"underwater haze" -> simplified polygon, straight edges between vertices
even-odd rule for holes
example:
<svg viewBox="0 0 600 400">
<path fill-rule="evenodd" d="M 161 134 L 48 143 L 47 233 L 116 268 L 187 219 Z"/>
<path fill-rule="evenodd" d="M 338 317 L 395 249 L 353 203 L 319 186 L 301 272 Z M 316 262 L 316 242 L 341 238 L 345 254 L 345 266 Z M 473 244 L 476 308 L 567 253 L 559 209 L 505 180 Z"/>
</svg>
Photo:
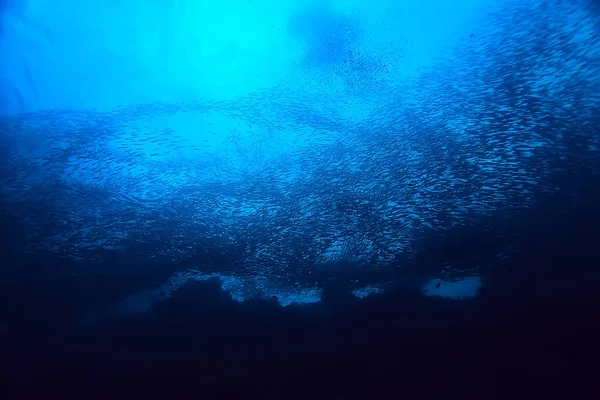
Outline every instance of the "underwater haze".
<svg viewBox="0 0 600 400">
<path fill-rule="evenodd" d="M 358 302 L 402 291 L 452 301 L 470 301 L 486 289 L 505 293 L 542 291 L 545 284 L 585 267 L 580 261 L 555 265 L 556 256 L 533 266 L 531 247 L 556 250 L 577 235 L 596 241 L 576 227 L 582 221 L 598 221 L 600 154 L 600 8 L 594 0 L 344 0 L 312 1 L 226 0 L 217 2 L 185 0 L 75 1 L 26 0 L 0 2 L 0 215 L 2 227 L 0 281 L 22 293 L 59 293 L 66 309 L 57 320 L 65 330 L 96 329 L 116 319 L 138 318 L 135 323 L 152 324 L 161 318 L 161 310 L 181 304 L 190 289 L 211 291 L 213 282 L 232 303 L 273 302 L 285 308 L 329 302 Z"/>
</svg>

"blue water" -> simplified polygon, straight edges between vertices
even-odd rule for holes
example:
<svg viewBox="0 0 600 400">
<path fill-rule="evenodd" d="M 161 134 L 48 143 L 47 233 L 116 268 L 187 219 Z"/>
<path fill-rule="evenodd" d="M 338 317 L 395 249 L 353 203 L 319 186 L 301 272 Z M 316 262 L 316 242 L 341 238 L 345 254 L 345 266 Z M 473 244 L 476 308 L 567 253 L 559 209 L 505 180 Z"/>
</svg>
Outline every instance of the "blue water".
<svg viewBox="0 0 600 400">
<path fill-rule="evenodd" d="M 412 372 L 427 379 L 427 357 L 484 363 L 494 355 L 500 376 L 512 356 L 540 365 L 539 376 L 568 369 L 550 338 L 539 349 L 522 343 L 509 352 L 497 344 L 547 333 L 548 326 L 567 326 L 559 321 L 567 317 L 570 335 L 592 337 L 584 310 L 593 309 L 597 223 L 600 222 L 600 10 L 594 0 L 468 0 L 458 1 L 65 1 L 0 2 L 0 282 L 6 297 L 2 333 L 14 343 L 9 358 L 13 375 L 43 374 L 60 364 L 65 371 L 87 371 L 88 368 L 131 374 L 141 365 L 189 372 L 198 368 L 203 386 L 225 381 L 252 382 L 271 373 L 297 377 L 304 365 L 342 366 L 347 376 L 368 365 L 380 372 L 394 359 L 403 369 L 412 363 L 421 365 Z M 405 361 L 398 361 L 404 347 L 390 338 L 417 343 Z M 480 334 L 496 344 L 486 353 L 476 342 Z M 349 372 L 351 349 L 362 349 Z M 176 354 L 189 354 L 183 365 L 175 362 Z M 568 334 L 555 328 L 551 339 Z M 516 374 L 529 379 L 530 370 Z"/>
</svg>

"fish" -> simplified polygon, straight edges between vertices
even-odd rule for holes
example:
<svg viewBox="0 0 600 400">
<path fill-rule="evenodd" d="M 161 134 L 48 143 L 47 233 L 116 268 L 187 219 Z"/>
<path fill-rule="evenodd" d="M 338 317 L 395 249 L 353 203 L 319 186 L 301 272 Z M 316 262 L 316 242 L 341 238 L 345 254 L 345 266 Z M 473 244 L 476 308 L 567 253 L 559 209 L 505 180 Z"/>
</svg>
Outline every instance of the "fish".
<svg viewBox="0 0 600 400">
<path fill-rule="evenodd" d="M 339 112 L 351 98 L 317 93 L 290 87 L 265 88 L 225 102 L 199 97 L 186 103 L 152 102 L 105 111 L 49 110 L 0 119 L 0 129 L 12 169 L 4 172 L 0 193 L 5 209 L 22 222 L 24 265 L 34 265 L 36 260 L 61 259 L 49 271 L 65 274 L 66 265 L 82 274 L 104 273 L 113 259 L 128 260 L 119 266 L 126 272 L 141 268 L 162 268 L 171 272 L 192 268 L 206 274 L 227 274 L 244 279 L 257 288 L 292 288 L 323 284 L 334 277 L 356 280 L 365 285 L 386 283 L 401 276 L 407 263 L 405 253 L 422 254 L 419 267 L 465 277 L 478 268 L 483 256 L 462 257 L 463 246 L 439 244 L 492 221 L 507 221 L 506 226 L 517 226 L 521 217 L 560 192 L 573 203 L 580 197 L 578 189 L 599 171 L 598 126 L 600 84 L 597 15 L 578 2 L 547 1 L 552 12 L 541 12 L 538 3 L 519 0 L 517 9 L 503 3 L 479 17 L 482 28 L 472 33 L 478 38 L 448 50 L 448 55 L 413 80 L 388 85 L 372 83 L 384 74 L 372 66 L 375 55 L 357 53 L 345 64 L 343 54 L 323 54 L 329 43 L 318 41 L 307 53 L 312 62 L 298 67 L 298 81 L 311 70 L 329 74 L 333 67 L 347 85 L 366 85 L 370 94 L 360 94 L 365 108 L 356 119 Z M 197 114 L 203 122 L 217 115 L 228 123 L 199 123 L 196 132 L 185 134 L 151 126 L 146 121 L 167 118 L 176 113 Z M 141 291 L 123 300 L 109 315 L 145 314 L 161 296 Z M 480 232 L 487 251 L 500 253 L 508 238 L 502 222 Z M 346 37 L 340 52 L 350 51 L 354 42 Z M 216 147 L 208 150 L 198 144 L 208 140 Z M 252 126 L 251 134 L 235 127 Z M 448 253 L 431 249 L 461 249 Z M 207 138 L 223 135 L 222 142 Z"/>
</svg>

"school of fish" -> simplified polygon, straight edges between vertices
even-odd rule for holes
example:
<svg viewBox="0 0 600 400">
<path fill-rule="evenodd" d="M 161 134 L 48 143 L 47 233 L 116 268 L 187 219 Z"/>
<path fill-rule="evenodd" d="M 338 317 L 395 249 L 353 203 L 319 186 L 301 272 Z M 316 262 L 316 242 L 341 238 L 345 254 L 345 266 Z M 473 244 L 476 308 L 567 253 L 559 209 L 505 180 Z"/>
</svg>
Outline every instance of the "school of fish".
<svg viewBox="0 0 600 400">
<path fill-rule="evenodd" d="M 377 79 L 365 80 L 371 65 L 364 61 L 345 66 L 342 72 L 356 84 L 355 108 L 361 117 L 349 118 L 343 111 L 347 99 L 317 95 L 284 87 L 261 91 L 229 101 L 187 101 L 124 106 L 108 112 L 51 110 L 0 119 L 0 200 L 5 225 L 12 222 L 20 259 L 9 268 L 42 268 L 45 274 L 117 273 L 138 268 L 195 269 L 204 273 L 264 278 L 279 285 L 301 286 L 339 272 L 364 283 L 392 279 L 404 254 L 417 254 L 435 241 L 493 218 L 514 219 L 558 191 L 572 191 L 574 202 L 587 177 L 598 174 L 600 163 L 600 11 L 591 2 L 559 0 L 512 1 L 487 15 L 479 31 L 472 32 L 433 67 L 414 80 L 388 85 Z M 185 118 L 186 134 L 168 125 L 173 118 Z M 463 265 L 463 274 L 479 265 Z"/>
</svg>

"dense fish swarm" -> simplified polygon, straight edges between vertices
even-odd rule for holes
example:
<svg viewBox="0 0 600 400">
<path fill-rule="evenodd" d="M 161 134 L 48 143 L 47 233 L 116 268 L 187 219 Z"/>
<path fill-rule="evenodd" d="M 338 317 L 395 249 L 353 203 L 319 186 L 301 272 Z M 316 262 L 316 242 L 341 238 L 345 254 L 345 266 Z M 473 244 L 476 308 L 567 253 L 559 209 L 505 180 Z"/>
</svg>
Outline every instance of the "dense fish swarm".
<svg viewBox="0 0 600 400">
<path fill-rule="evenodd" d="M 109 112 L 54 110 L 1 119 L 0 200 L 5 223 L 13 222 L 12 251 L 21 253 L 22 267 L 48 268 L 47 273 L 117 272 L 148 267 L 149 259 L 157 268 L 196 269 L 203 273 L 267 279 L 282 286 L 313 284 L 327 274 L 344 273 L 363 284 L 394 278 L 403 255 L 423 252 L 442 239 L 498 216 L 509 221 L 559 191 L 571 191 L 575 202 L 579 187 L 598 172 L 600 111 L 600 25 L 598 13 L 584 1 L 504 1 L 481 20 L 480 29 L 469 33 L 432 68 L 413 81 L 388 86 L 374 78 L 370 89 L 363 87 L 367 56 L 338 57 L 322 67 L 346 73 L 347 83 L 354 79 L 358 109 L 367 90 L 377 106 L 364 107 L 360 118 L 350 119 L 339 113 L 343 101 L 278 87 L 231 101 L 160 103 L 123 107 Z M 188 132 L 181 136 L 168 122 L 182 119 Z M 463 272 L 479 265 L 454 265 Z"/>
</svg>

